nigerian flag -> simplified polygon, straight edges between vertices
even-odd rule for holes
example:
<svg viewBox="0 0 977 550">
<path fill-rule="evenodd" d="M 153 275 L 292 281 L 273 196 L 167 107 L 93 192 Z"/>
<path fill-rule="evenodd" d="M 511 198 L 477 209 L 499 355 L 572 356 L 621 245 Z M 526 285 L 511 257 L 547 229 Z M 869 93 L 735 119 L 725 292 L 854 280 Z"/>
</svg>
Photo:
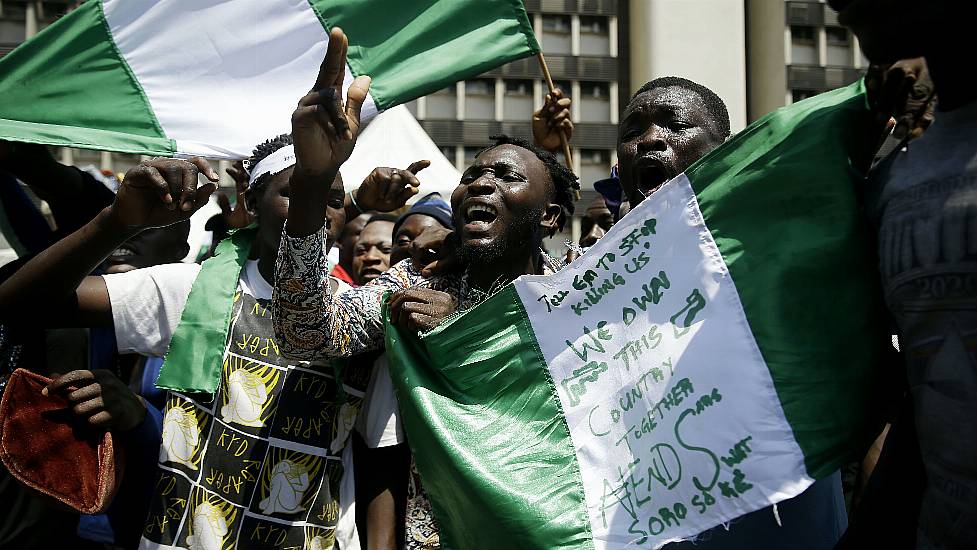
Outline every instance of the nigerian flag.
<svg viewBox="0 0 977 550">
<path fill-rule="evenodd" d="M 653 547 L 692 536 L 723 522 L 796 495 L 864 450 L 876 433 L 869 400 L 885 335 L 873 245 L 856 200 L 861 179 L 850 161 L 871 146 L 862 83 L 786 107 L 756 122 L 667 184 L 614 226 L 600 242 L 557 275 L 521 277 L 486 301 L 418 339 L 387 326 L 387 350 L 408 436 L 447 548 L 602 548 Z"/>
<path fill-rule="evenodd" d="M 349 38 L 346 86 L 358 75 L 370 75 L 374 80 L 362 114 L 366 117 L 540 50 L 520 0 L 89 0 L 0 60 L 0 139 L 144 154 L 241 158 L 249 156 L 255 144 L 290 130 L 290 114 L 315 81 L 328 41 L 328 29 L 341 26 Z"/>
</svg>

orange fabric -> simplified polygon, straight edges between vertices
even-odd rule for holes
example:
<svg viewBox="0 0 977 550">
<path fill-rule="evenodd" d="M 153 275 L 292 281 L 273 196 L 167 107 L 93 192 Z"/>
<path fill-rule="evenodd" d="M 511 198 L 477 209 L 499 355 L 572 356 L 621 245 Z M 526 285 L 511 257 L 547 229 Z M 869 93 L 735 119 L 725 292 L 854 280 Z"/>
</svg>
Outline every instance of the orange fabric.
<svg viewBox="0 0 977 550">
<path fill-rule="evenodd" d="M 10 376 L 0 404 L 0 459 L 14 477 L 24 484 L 57 500 L 84 514 L 97 514 L 103 512 L 110 503 L 121 479 L 123 464 L 122 449 L 115 446 L 110 432 L 95 429 L 78 420 L 71 414 L 69 401 L 62 395 L 42 396 L 41 391 L 52 380 L 23 369 L 17 369 Z"/>
</svg>

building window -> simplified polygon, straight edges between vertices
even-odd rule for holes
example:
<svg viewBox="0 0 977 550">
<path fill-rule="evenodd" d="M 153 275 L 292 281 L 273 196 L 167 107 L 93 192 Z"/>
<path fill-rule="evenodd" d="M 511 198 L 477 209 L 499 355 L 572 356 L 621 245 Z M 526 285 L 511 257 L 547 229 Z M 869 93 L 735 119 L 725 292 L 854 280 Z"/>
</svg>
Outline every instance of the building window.
<svg viewBox="0 0 977 550">
<path fill-rule="evenodd" d="M 610 93 L 609 84 L 605 82 L 592 82 L 580 81 L 580 97 L 575 99 L 579 101 L 580 106 L 579 115 L 580 113 L 579 122 L 610 122 Z"/>
<path fill-rule="evenodd" d="M 425 119 L 456 119 L 457 108 L 456 95 L 456 87 L 453 83 L 452 85 L 426 96 L 426 108 Z"/>
<path fill-rule="evenodd" d="M 541 40 L 541 44 L 542 50 L 546 53 L 559 54 L 571 54 L 571 21 L 569 16 L 555 15 L 542 15 L 542 24 L 543 30 Z"/>
<path fill-rule="evenodd" d="M 610 160 L 610 151 L 601 149 L 580 149 L 580 181 L 582 186 L 589 188 L 596 181 L 609 177 L 611 167 Z"/>
<path fill-rule="evenodd" d="M 814 96 L 818 94 L 819 92 L 815 90 L 795 89 L 791 90 L 792 98 L 792 102 L 795 103 Z"/>
<path fill-rule="evenodd" d="M 580 16 L 580 55 L 606 56 L 610 55 L 610 46 L 608 24 L 608 19 L 605 17 L 587 16 Z"/>
<path fill-rule="evenodd" d="M 522 121 L 529 121 L 534 110 L 533 99 L 533 82 L 530 80 L 505 80 L 505 87 L 504 102 L 503 109 L 505 120 Z"/>
<path fill-rule="evenodd" d="M 465 119 L 472 120 L 493 120 L 495 113 L 495 81 L 490 79 L 465 80 Z"/>
<path fill-rule="evenodd" d="M 799 26 L 795 25 L 790 27 L 791 35 L 791 64 L 814 65 L 818 64 L 818 50 L 816 40 L 815 28 L 806 26 Z"/>
<path fill-rule="evenodd" d="M 557 89 L 561 90 L 564 97 L 571 97 L 572 91 L 572 82 L 568 81 L 555 80 L 554 85 Z M 547 83 L 544 81 L 542 81 L 542 89 L 545 101 L 545 95 L 549 93 L 549 89 Z"/>
<path fill-rule="evenodd" d="M 474 161 L 476 156 L 484 147 L 476 146 L 464 146 L 464 166 L 459 169 L 462 171 L 472 165 Z"/>
<path fill-rule="evenodd" d="M 850 35 L 846 29 L 838 27 L 826 27 L 827 57 L 827 65 L 832 66 L 843 66 L 847 67 L 852 66 L 853 60 Z"/>
<path fill-rule="evenodd" d="M 847 29 L 839 27 L 825 27 L 826 37 L 828 45 L 841 45 L 846 46 L 850 45 L 850 38 Z"/>
</svg>

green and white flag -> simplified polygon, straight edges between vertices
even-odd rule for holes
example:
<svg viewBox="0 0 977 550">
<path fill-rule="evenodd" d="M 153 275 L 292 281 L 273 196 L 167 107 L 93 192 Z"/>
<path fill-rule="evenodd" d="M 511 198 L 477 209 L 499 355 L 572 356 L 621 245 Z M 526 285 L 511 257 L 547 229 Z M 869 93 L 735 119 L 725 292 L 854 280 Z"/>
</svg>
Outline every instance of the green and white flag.
<svg viewBox="0 0 977 550">
<path fill-rule="evenodd" d="M 350 40 L 345 87 L 358 75 L 370 75 L 374 81 L 363 110 L 364 118 L 540 50 L 520 0 L 89 0 L 0 60 L 0 139 L 154 155 L 203 156 L 210 158 L 241 158 L 249 156 L 254 144 L 290 130 L 290 114 L 315 81 L 328 41 L 328 29 L 341 26 Z"/>
<path fill-rule="evenodd" d="M 870 399 L 884 332 L 872 241 L 856 199 L 861 180 L 850 159 L 869 146 L 865 100 L 859 84 L 793 105 L 758 121 L 667 184 L 626 216 L 588 252 L 556 275 L 521 277 L 488 300 L 418 339 L 388 326 L 387 350 L 411 447 L 447 548 L 646 548 L 690 538 L 707 529 L 798 494 L 864 450 L 875 434 Z"/>
</svg>

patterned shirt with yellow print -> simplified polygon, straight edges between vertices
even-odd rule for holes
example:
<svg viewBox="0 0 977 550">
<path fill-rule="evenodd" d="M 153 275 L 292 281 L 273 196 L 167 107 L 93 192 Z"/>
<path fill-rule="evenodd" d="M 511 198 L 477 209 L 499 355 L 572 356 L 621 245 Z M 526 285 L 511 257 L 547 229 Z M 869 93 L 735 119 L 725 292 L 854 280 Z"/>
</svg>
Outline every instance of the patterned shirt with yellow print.
<svg viewBox="0 0 977 550">
<path fill-rule="evenodd" d="M 141 540 L 140 548 L 188 548 L 198 550 L 285 548 L 318 549 L 359 548 L 353 517 L 351 456 L 346 446 L 369 373 L 342 372 L 333 364 L 313 364 L 283 359 L 275 341 L 270 308 L 271 286 L 259 275 L 255 261 L 246 265 L 234 299 L 231 326 L 224 351 L 220 387 L 214 396 L 169 392 L 163 417 L 163 440 L 160 448 L 156 490 Z M 161 323 L 173 318 L 173 308 L 182 310 L 197 270 L 188 268 L 151 273 L 152 268 L 107 278 L 120 349 L 144 348 L 143 352 L 159 351 L 159 340 L 168 340 L 173 330 L 164 326 L 154 341 L 136 342 L 141 337 L 125 332 L 140 329 L 133 317 L 144 318 L 155 310 Z M 182 303 L 166 303 L 168 297 L 182 292 Z"/>
</svg>

